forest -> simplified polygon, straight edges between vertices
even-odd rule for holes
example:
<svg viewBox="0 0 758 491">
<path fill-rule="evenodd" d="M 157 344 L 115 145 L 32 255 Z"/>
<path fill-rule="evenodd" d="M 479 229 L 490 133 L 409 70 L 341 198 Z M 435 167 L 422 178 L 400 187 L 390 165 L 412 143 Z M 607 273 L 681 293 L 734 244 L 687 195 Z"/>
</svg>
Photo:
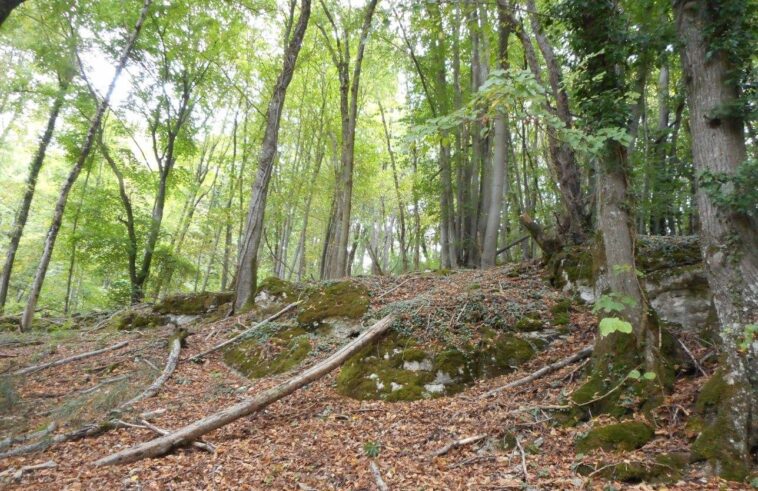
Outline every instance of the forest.
<svg viewBox="0 0 758 491">
<path fill-rule="evenodd" d="M 742 0 L 0 0 L 0 340 L 0 488 L 17 489 L 550 489 L 758 489 L 758 2 Z"/>
</svg>

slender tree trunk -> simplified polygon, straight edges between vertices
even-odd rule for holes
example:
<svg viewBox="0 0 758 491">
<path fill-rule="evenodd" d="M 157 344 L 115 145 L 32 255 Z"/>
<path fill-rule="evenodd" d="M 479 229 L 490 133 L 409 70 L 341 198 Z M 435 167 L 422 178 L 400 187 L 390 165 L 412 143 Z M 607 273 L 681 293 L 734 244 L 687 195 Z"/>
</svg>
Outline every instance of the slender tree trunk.
<svg viewBox="0 0 758 491">
<path fill-rule="evenodd" d="M 83 185 L 79 202 L 74 216 L 71 233 L 72 239 L 72 246 L 69 261 L 69 265 L 67 273 L 66 290 L 64 300 L 64 308 L 63 312 L 66 316 L 69 312 L 71 296 L 72 283 L 76 260 L 77 252 L 78 239 L 76 236 L 80 216 L 84 201 L 84 197 L 87 193 L 90 175 L 91 175 L 91 166 L 87 171 Z"/>
<path fill-rule="evenodd" d="M 288 86 L 292 78 L 296 62 L 308 23 L 311 9 L 310 0 L 301 0 L 300 17 L 285 52 L 282 70 L 277 79 L 268 109 L 266 127 L 259 157 L 259 163 L 253 187 L 236 279 L 234 309 L 239 310 L 254 301 L 257 278 L 257 256 L 263 230 L 263 225 L 268 188 L 277 148 L 280 120 Z"/>
<path fill-rule="evenodd" d="M 62 187 L 56 204 L 52 222 L 47 234 L 43 253 L 33 281 L 28 300 L 21 321 L 21 329 L 24 330 L 30 327 L 55 244 L 62 221 L 69 193 L 75 182 L 92 148 L 99 127 L 117 82 L 125 66 L 138 37 L 152 0 L 145 0 L 133 31 L 120 57 L 105 96 L 98 106 L 79 156 Z"/>
<path fill-rule="evenodd" d="M 716 415 L 707 415 L 706 427 L 693 445 L 693 453 L 699 458 L 709 460 L 717 473 L 728 479 L 743 480 L 750 472 L 758 442 L 758 346 L 755 340 L 742 350 L 738 345 L 745 336 L 746 326 L 758 322 L 758 225 L 753 215 L 719 206 L 714 202 L 708 190 L 701 185 L 697 191 L 697 204 L 700 218 L 701 244 L 705 267 L 720 324 L 722 366 L 706 385 L 720 395 L 714 403 Z M 716 2 L 706 0 L 678 1 L 674 3 L 689 105 L 693 160 L 697 173 L 712 172 L 734 176 L 746 162 L 747 154 L 742 120 L 735 116 L 720 116 L 716 110 L 734 106 L 739 95 L 734 66 L 727 53 L 711 46 L 708 36 L 713 36 L 717 26 L 729 26 L 723 36 L 734 36 L 741 20 L 727 18 Z M 728 193 L 733 191 L 723 187 L 717 192 Z"/>
<path fill-rule="evenodd" d="M 17 251 L 26 223 L 33 198 L 39 173 L 44 162 L 47 148 L 52 139 L 57 119 L 64 102 L 70 79 L 63 79 L 51 109 L 46 128 L 40 139 L 40 143 L 30 166 L 29 174 L 26 180 L 26 188 L 12 227 L 10 235 L 10 242 L 6 254 L 6 258 L 0 279 L 0 313 L 2 313 L 5 305 L 9 287 L 11 275 Z"/>
</svg>

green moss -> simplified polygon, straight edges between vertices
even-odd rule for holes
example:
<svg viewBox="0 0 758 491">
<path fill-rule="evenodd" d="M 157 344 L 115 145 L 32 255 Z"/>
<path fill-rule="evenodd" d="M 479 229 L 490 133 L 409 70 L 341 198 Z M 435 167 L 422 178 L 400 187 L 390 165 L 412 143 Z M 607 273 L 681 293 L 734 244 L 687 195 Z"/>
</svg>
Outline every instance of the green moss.
<svg viewBox="0 0 758 491">
<path fill-rule="evenodd" d="M 362 285 L 349 281 L 345 281 L 332 284 L 311 294 L 302 306 L 297 318 L 298 322 L 303 325 L 316 324 L 330 317 L 342 317 L 356 319 L 360 318 L 367 312 L 369 305 L 369 297 L 367 289 Z"/>
<path fill-rule="evenodd" d="M 553 324 L 556 325 L 568 325 L 570 322 L 570 316 L 568 313 L 564 312 L 562 313 L 558 313 L 553 315 Z"/>
<path fill-rule="evenodd" d="M 747 477 L 751 470 L 750 463 L 745 461 L 739 451 L 732 442 L 741 441 L 745 435 L 734 435 L 734 422 L 730 421 L 731 405 L 734 397 L 741 390 L 751 390 L 747 388 L 741 388 L 736 384 L 728 384 L 724 377 L 723 371 L 719 368 L 703 387 L 696 402 L 696 417 L 700 419 L 701 425 L 701 431 L 691 448 L 693 460 L 698 461 L 708 461 L 720 476 L 728 480 L 741 481 Z"/>
<path fill-rule="evenodd" d="M 163 299 L 154 307 L 154 311 L 163 314 L 188 315 L 200 315 L 216 309 L 221 305 L 231 302 L 234 296 L 233 292 L 205 292 L 196 294 L 185 294 L 168 296 Z"/>
<path fill-rule="evenodd" d="M 550 312 L 553 314 L 567 313 L 571 311 L 572 301 L 569 299 L 562 299 L 557 302 L 550 308 Z"/>
<path fill-rule="evenodd" d="M 648 442 L 654 437 L 654 432 L 652 428 L 643 423 L 635 421 L 629 421 L 591 429 L 585 436 L 578 439 L 576 443 L 576 448 L 578 452 L 584 453 L 596 449 L 630 451 L 640 448 Z"/>
<path fill-rule="evenodd" d="M 139 310 L 125 310 L 112 318 L 108 324 L 118 330 L 128 330 L 150 328 L 158 327 L 167 323 L 168 319 L 164 316 L 147 311 Z"/>
<path fill-rule="evenodd" d="M 536 349 L 528 342 L 512 334 L 505 333 L 489 339 L 483 339 L 478 349 L 474 354 L 476 362 L 475 372 L 478 377 L 489 378 L 509 373 L 533 357 Z"/>
<path fill-rule="evenodd" d="M 299 295 L 300 291 L 294 283 L 272 276 L 263 280 L 257 287 L 257 292 L 265 292 L 272 296 L 290 300 L 296 299 Z"/>
<path fill-rule="evenodd" d="M 240 343 L 224 351 L 224 361 L 229 365 L 250 378 L 258 378 L 281 373 L 291 370 L 307 357 L 311 350 L 311 345 L 307 333 L 299 327 L 290 327 L 274 334 L 267 340 L 261 340 L 251 339 Z"/>
<path fill-rule="evenodd" d="M 543 324 L 541 319 L 532 317 L 523 317 L 517 321 L 514 327 L 517 331 L 526 332 L 538 331 L 543 328 Z"/>
</svg>

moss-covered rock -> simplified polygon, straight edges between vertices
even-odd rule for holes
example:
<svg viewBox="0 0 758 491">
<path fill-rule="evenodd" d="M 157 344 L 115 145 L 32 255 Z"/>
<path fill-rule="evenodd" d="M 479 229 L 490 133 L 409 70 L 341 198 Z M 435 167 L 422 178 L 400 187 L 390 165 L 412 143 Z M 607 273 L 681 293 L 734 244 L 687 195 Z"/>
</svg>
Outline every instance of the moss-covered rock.
<svg viewBox="0 0 758 491">
<path fill-rule="evenodd" d="M 185 315 L 201 315 L 215 310 L 222 305 L 232 301 L 234 297 L 234 292 L 204 292 L 195 294 L 184 294 L 167 296 L 154 306 L 154 311 L 162 314 Z"/>
<path fill-rule="evenodd" d="M 224 350 L 223 357 L 225 363 L 250 378 L 259 378 L 285 372 L 294 368 L 307 357 L 311 350 L 311 344 L 307 333 L 301 327 L 289 327 L 276 332 L 266 339 L 249 339 Z"/>
<path fill-rule="evenodd" d="M 128 309 L 116 315 L 109 321 L 109 325 L 118 330 L 129 330 L 151 328 L 158 327 L 166 324 L 169 320 L 166 316 L 147 310 Z"/>
<path fill-rule="evenodd" d="M 339 393 L 357 399 L 381 399 L 389 401 L 403 401 L 444 396 L 458 393 L 478 379 L 497 376 L 509 372 L 532 357 L 536 348 L 529 342 L 509 333 L 499 333 L 488 329 L 484 338 L 478 345 L 460 349 L 451 346 L 438 351 L 425 349 L 410 338 L 394 334 L 385 338 L 375 346 L 368 347 L 351 357 L 343 366 L 337 378 L 337 389 Z"/>
<path fill-rule="evenodd" d="M 302 290 L 295 284 L 291 282 L 272 276 L 263 280 L 257 287 L 256 298 L 260 293 L 264 293 L 272 297 L 280 298 L 284 300 L 293 300 L 297 299 Z"/>
<path fill-rule="evenodd" d="M 514 326 L 515 330 L 523 332 L 532 332 L 542 330 L 544 327 L 542 320 L 536 317 L 526 316 L 518 320 Z"/>
<path fill-rule="evenodd" d="M 330 317 L 341 317 L 355 319 L 359 319 L 368 311 L 369 303 L 369 297 L 368 290 L 362 285 L 349 281 L 343 281 L 330 284 L 310 294 L 307 300 L 303 303 L 297 317 L 298 322 L 302 325 L 312 325 L 317 324 Z"/>
<path fill-rule="evenodd" d="M 652 428 L 646 424 L 636 421 L 628 421 L 594 428 L 585 435 L 577 440 L 576 445 L 577 452 L 586 453 L 595 449 L 631 451 L 640 448 L 648 442 L 654 437 L 654 432 Z"/>
<path fill-rule="evenodd" d="M 597 469 L 590 466 L 581 466 L 577 469 L 580 474 L 587 475 L 592 474 L 604 479 L 618 481 L 630 484 L 645 482 L 653 484 L 667 484 L 677 482 L 682 477 L 682 469 L 688 462 L 686 454 L 662 454 L 657 456 L 654 462 L 645 462 L 637 461 L 613 463 L 600 463 Z"/>
<path fill-rule="evenodd" d="M 492 337 L 483 339 L 472 354 L 476 364 L 474 370 L 479 378 L 490 378 L 509 373 L 532 358 L 536 352 L 535 346 L 528 341 L 510 333 L 503 333 Z"/>
</svg>

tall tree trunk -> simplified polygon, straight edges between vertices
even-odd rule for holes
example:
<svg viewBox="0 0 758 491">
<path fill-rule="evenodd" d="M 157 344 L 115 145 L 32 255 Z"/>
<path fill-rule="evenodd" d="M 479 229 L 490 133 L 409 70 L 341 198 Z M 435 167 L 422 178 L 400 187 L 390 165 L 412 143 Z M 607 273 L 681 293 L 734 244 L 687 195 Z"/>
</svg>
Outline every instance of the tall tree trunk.
<svg viewBox="0 0 758 491">
<path fill-rule="evenodd" d="M 99 127 L 117 82 L 125 66 L 142 27 L 152 0 L 144 0 L 143 6 L 131 35 L 122 52 L 105 96 L 98 106 L 79 156 L 62 187 L 54 210 L 53 219 L 47 234 L 43 253 L 31 287 L 28 300 L 21 321 L 21 329 L 24 330 L 30 327 L 44 280 L 52 255 L 53 250 L 62 221 L 69 193 L 73 186 L 92 148 Z"/>
<path fill-rule="evenodd" d="M 408 271 L 409 265 L 407 253 L 406 234 L 406 213 L 405 204 L 401 192 L 396 160 L 391 141 L 391 137 L 383 108 L 380 102 L 378 102 L 383 125 L 387 148 L 392 169 L 393 179 L 398 206 L 399 220 L 399 241 L 402 269 L 403 274 Z"/>
<path fill-rule="evenodd" d="M 40 139 L 39 145 L 31 164 L 25 185 L 25 192 L 16 215 L 10 235 L 10 242 L 6 254 L 6 258 L 0 279 L 0 313 L 2 313 L 5 305 L 15 258 L 27 219 L 33 198 L 39 173 L 44 162 L 47 148 L 52 139 L 57 119 L 64 102 L 66 94 L 71 78 L 61 80 L 59 89 L 51 109 L 46 128 Z"/>
<path fill-rule="evenodd" d="M 89 167 L 87 171 L 83 185 L 79 202 L 74 216 L 71 233 L 72 239 L 72 246 L 69 259 L 69 265 L 67 273 L 66 288 L 64 299 L 64 307 L 63 311 L 64 315 L 68 315 L 70 304 L 73 277 L 75 266 L 77 253 L 78 239 L 76 236 L 80 216 L 84 201 L 88 188 L 89 181 L 91 173 L 91 167 Z M 98 177 L 98 183 L 100 180 Z"/>
<path fill-rule="evenodd" d="M 696 457 L 709 460 L 717 473 L 728 479 L 743 480 L 750 472 L 758 442 L 758 346 L 754 339 L 744 350 L 738 345 L 746 335 L 747 326 L 758 321 L 758 226 L 755 217 L 741 211 L 719 206 L 702 183 L 697 192 L 703 258 L 720 325 L 721 349 L 721 367 L 707 384 L 719 398 L 714 404 L 716 414 L 707 416 L 706 426 L 692 447 Z M 713 172 L 733 176 L 746 164 L 747 156 L 743 123 L 737 116 L 723 115 L 723 108 L 735 107 L 739 96 L 735 63 L 744 63 L 749 60 L 735 60 L 733 55 L 712 46 L 713 35 L 736 37 L 740 29 L 750 28 L 740 19 L 728 18 L 717 2 L 705 0 L 678 1 L 674 4 L 690 113 L 690 126 L 694 166 L 698 173 Z M 735 191 L 722 187 L 714 192 L 727 193 Z M 725 33 L 719 30 L 727 26 Z"/>
<path fill-rule="evenodd" d="M 319 26 L 326 40 L 339 75 L 340 85 L 341 145 L 339 183 L 336 192 L 338 197 L 334 209 L 335 214 L 332 220 L 334 228 L 334 241 L 330 240 L 327 262 L 329 267 L 324 270 L 325 278 L 338 278 L 347 275 L 348 246 L 350 234 L 354 164 L 354 152 L 359 86 L 362 64 L 374 13 L 378 0 L 369 0 L 364 10 L 363 22 L 360 34 L 358 47 L 351 75 L 350 70 L 351 58 L 347 30 L 341 40 L 335 21 L 322 0 L 322 5 L 335 33 L 336 48 L 332 47 L 331 42 L 323 29 Z"/>
<path fill-rule="evenodd" d="M 285 51 L 282 69 L 275 84 L 273 94 L 268 107 L 266 126 L 259 156 L 259 164 L 254 181 L 236 279 L 234 309 L 239 310 L 254 301 L 257 279 L 258 251 L 263 231 L 263 225 L 268 188 L 277 148 L 280 120 L 288 86 L 292 78 L 296 62 L 308 23 L 311 9 L 311 0 L 301 0 L 299 21 Z"/>
</svg>

